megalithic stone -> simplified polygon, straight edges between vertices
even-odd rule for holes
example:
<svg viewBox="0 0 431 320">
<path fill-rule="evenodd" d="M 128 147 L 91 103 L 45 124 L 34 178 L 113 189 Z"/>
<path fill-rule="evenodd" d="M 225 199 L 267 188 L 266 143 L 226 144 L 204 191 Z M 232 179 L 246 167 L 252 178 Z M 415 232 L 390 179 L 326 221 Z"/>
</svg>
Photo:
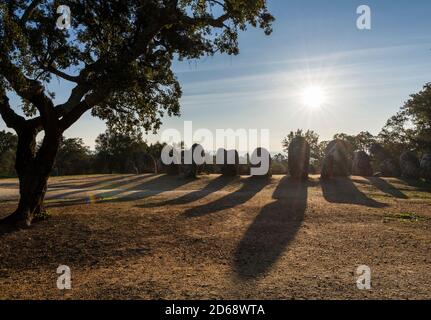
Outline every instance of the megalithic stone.
<svg viewBox="0 0 431 320">
<path fill-rule="evenodd" d="M 239 155 L 238 151 L 234 150 L 230 150 L 230 151 L 223 149 L 219 149 L 217 152 L 217 164 L 220 166 L 221 170 L 221 174 L 224 176 L 237 176 L 239 173 Z"/>
<path fill-rule="evenodd" d="M 415 179 L 416 180 L 420 179 L 420 164 L 419 160 L 415 154 L 412 152 L 408 151 L 403 153 L 400 157 L 400 162 L 401 174 L 403 178 L 411 179 Z"/>
<path fill-rule="evenodd" d="M 357 151 L 353 153 L 352 172 L 353 175 L 369 177 L 373 175 L 373 170 L 371 164 L 371 160 L 367 153 L 363 151 Z"/>
<path fill-rule="evenodd" d="M 292 178 L 297 179 L 308 179 L 309 168 L 310 162 L 310 147 L 308 143 L 304 137 L 295 137 L 290 144 L 288 150 L 288 169 L 290 174 Z"/>
<path fill-rule="evenodd" d="M 184 178 L 191 179 L 196 178 L 199 171 L 199 167 L 201 167 L 204 163 L 199 162 L 205 158 L 205 152 L 202 146 L 198 144 L 194 144 L 191 149 L 183 152 L 182 159 L 182 171 Z M 195 158 L 199 157 L 200 159 Z"/>
<path fill-rule="evenodd" d="M 421 177 L 428 181 L 431 181 L 431 154 L 426 154 L 422 157 L 420 165 L 421 171 Z"/>
<path fill-rule="evenodd" d="M 251 175 L 258 177 L 267 178 L 272 177 L 272 170 L 271 165 L 272 161 L 270 153 L 267 149 L 259 147 L 253 153 L 250 160 L 250 165 L 251 169 L 250 171 Z"/>
<path fill-rule="evenodd" d="M 161 161 L 165 170 L 166 174 L 169 175 L 173 176 L 178 175 L 180 174 L 180 170 L 181 156 L 173 147 L 169 153 L 169 155 L 170 157 L 175 159 L 175 161 L 170 164 L 166 164 Z"/>
<path fill-rule="evenodd" d="M 383 177 L 398 177 L 401 175 L 399 167 L 392 159 L 388 158 L 381 162 L 378 168 L 379 168 L 379 173 L 376 175 Z"/>
<path fill-rule="evenodd" d="M 342 140 L 338 139 L 330 142 L 325 150 L 325 155 L 322 166 L 321 175 L 321 179 L 329 179 L 333 177 L 348 177 L 350 174 L 351 165 L 350 152 L 350 147 L 348 143 Z"/>
</svg>

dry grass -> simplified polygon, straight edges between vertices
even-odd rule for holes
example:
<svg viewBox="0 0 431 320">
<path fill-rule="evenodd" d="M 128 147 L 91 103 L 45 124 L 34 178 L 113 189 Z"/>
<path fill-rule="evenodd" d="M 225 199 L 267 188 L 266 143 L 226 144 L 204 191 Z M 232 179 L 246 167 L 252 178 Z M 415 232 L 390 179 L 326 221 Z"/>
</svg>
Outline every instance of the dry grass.
<svg viewBox="0 0 431 320">
<path fill-rule="evenodd" d="M 322 184 L 315 176 L 307 183 L 298 183 L 283 177 L 275 177 L 270 181 L 249 178 L 227 179 L 209 175 L 192 182 L 164 176 L 115 176 L 68 177 L 51 179 L 47 205 L 54 217 L 29 229 L 0 235 L 0 299 L 180 299 L 357 299 L 431 299 L 431 185 L 411 184 L 402 180 L 353 177 Z M 0 180 L 0 217 L 14 209 L 17 186 L 15 180 Z M 373 290 L 360 292 L 355 286 L 355 269 L 362 264 L 370 266 L 373 273 Z M 72 269 L 72 290 L 64 293 L 56 289 L 56 268 L 64 263 Z"/>
</svg>

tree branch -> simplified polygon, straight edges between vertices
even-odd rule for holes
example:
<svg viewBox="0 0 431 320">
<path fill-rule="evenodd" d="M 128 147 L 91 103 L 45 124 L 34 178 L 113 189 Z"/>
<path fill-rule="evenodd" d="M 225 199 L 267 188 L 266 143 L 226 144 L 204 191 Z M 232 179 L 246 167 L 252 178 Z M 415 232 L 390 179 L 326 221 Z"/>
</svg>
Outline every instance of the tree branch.
<svg viewBox="0 0 431 320">
<path fill-rule="evenodd" d="M 92 108 L 105 99 L 109 93 L 110 89 L 105 87 L 99 91 L 96 91 L 88 95 L 83 101 L 76 105 L 66 114 L 63 117 L 59 122 L 59 127 L 63 132 L 69 128 L 86 112 Z"/>
<path fill-rule="evenodd" d="M 55 68 L 51 66 L 47 67 L 43 67 L 43 69 L 65 80 L 72 82 L 78 83 L 80 79 L 78 76 L 72 76 Z"/>
<path fill-rule="evenodd" d="M 0 114 L 3 119 L 8 127 L 11 128 L 15 129 L 17 131 L 20 129 L 25 122 L 25 119 L 14 112 L 10 106 L 9 101 L 9 100 L 3 87 L 0 90 Z"/>
<path fill-rule="evenodd" d="M 25 25 L 30 18 L 36 8 L 42 1 L 43 0 L 33 0 L 25 11 L 20 20 L 21 25 Z"/>
<path fill-rule="evenodd" d="M 70 112 L 73 108 L 79 104 L 84 96 L 87 94 L 90 89 L 90 86 L 82 84 L 79 84 L 73 89 L 69 98 L 64 104 L 58 105 L 55 109 L 59 117 L 63 116 Z"/>
<path fill-rule="evenodd" d="M 27 78 L 20 70 L 20 69 L 10 62 L 5 55 L 0 53 L 0 73 L 9 83 L 17 94 L 23 98 L 34 104 L 39 111 L 44 122 L 51 125 L 54 119 L 53 114 L 55 114 L 54 106 L 49 98 L 45 94 L 43 85 L 38 81 Z"/>
</svg>

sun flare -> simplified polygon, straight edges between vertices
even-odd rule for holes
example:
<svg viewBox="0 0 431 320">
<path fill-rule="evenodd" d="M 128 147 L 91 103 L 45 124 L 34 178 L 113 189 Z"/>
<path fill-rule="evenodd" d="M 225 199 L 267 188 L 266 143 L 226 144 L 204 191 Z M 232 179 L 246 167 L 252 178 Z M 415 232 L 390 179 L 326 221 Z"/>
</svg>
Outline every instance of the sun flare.
<svg viewBox="0 0 431 320">
<path fill-rule="evenodd" d="M 322 107 L 323 104 L 325 104 L 327 97 L 325 90 L 321 87 L 317 86 L 311 86 L 306 88 L 305 88 L 302 93 L 302 101 L 305 106 L 310 108 L 312 109 L 316 109 Z"/>
</svg>

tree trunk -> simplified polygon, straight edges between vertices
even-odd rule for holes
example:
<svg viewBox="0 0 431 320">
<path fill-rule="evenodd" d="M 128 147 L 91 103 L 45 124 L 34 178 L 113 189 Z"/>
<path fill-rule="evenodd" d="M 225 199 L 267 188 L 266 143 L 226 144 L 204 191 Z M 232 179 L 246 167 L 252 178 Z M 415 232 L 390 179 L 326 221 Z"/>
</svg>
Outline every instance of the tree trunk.
<svg viewBox="0 0 431 320">
<path fill-rule="evenodd" d="M 44 219 L 47 216 L 44 208 L 44 200 L 47 188 L 47 182 L 54 163 L 59 146 L 60 136 L 56 134 L 49 136 L 46 135 L 42 144 L 37 153 L 35 155 L 37 131 L 28 129 L 18 133 L 18 141 L 17 154 L 15 167 L 19 179 L 20 189 L 20 198 L 17 210 L 9 216 L 0 221 L 0 224 L 7 225 L 30 226 L 32 222 Z"/>
<path fill-rule="evenodd" d="M 150 156 L 153 162 L 154 166 L 154 173 L 157 175 L 159 171 L 158 168 L 157 160 L 151 155 Z"/>
</svg>

